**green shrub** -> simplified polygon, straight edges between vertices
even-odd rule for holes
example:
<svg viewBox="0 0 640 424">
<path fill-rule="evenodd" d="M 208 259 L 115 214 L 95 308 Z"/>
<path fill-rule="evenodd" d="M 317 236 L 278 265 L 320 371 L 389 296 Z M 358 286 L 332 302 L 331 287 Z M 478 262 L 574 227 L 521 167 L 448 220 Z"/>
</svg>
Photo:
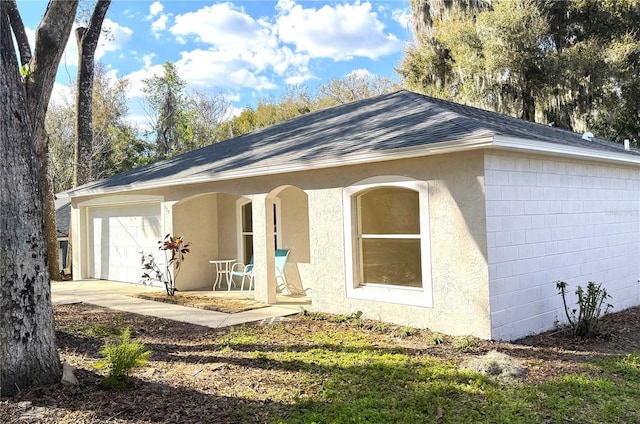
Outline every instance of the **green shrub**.
<svg viewBox="0 0 640 424">
<path fill-rule="evenodd" d="M 318 321 L 327 320 L 327 315 L 323 313 L 319 312 L 313 312 L 306 309 L 302 309 L 302 315 L 310 320 L 314 321 Z"/>
<path fill-rule="evenodd" d="M 113 323 L 115 324 L 107 323 L 109 324 L 100 323 L 94 324 L 86 329 L 86 334 L 96 338 L 103 338 L 107 337 L 120 336 L 124 331 L 120 322 Z"/>
<path fill-rule="evenodd" d="M 468 352 L 473 350 L 478 346 L 478 342 L 474 337 L 470 336 L 466 336 L 461 339 L 458 339 L 456 343 L 455 344 L 455 348 L 463 352 Z"/>
<path fill-rule="evenodd" d="M 441 333 L 436 332 L 432 334 L 432 341 L 434 345 L 440 345 L 445 343 L 446 341 L 446 337 L 445 335 Z"/>
<path fill-rule="evenodd" d="M 573 336 L 585 338 L 593 337 L 599 334 L 599 325 L 600 317 L 614 306 L 605 302 L 610 296 L 604 288 L 594 282 L 589 282 L 586 291 L 579 285 L 576 290 L 578 309 L 569 309 L 566 299 L 567 283 L 559 280 L 556 285 L 560 295 L 562 296 L 565 313 L 572 331 Z"/>
<path fill-rule="evenodd" d="M 105 379 L 104 384 L 109 387 L 119 389 L 125 388 L 129 381 L 132 369 L 146 364 L 152 352 L 146 348 L 143 344 L 135 341 L 130 341 L 130 329 L 126 329 L 122 334 L 120 343 L 116 343 L 108 340 L 101 352 L 105 359 L 99 362 L 98 361 L 97 368 L 108 368 L 108 374 Z"/>
<path fill-rule="evenodd" d="M 397 332 L 398 337 L 402 338 L 406 338 L 411 336 L 417 333 L 417 329 L 413 328 L 409 326 L 405 326 L 398 329 L 398 334 Z"/>
</svg>

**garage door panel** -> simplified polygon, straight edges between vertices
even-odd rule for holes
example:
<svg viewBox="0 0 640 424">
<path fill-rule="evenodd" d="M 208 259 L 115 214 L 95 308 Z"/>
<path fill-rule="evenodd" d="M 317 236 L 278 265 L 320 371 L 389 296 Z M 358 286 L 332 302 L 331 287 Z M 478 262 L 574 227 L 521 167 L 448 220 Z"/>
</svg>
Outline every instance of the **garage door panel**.
<svg viewBox="0 0 640 424">
<path fill-rule="evenodd" d="M 89 210 L 89 225 L 92 239 L 89 244 L 90 277 L 95 278 L 138 283 L 141 276 L 140 253 L 156 253 L 158 249 L 158 242 L 161 238 L 160 203 L 103 207 L 96 207 Z"/>
</svg>

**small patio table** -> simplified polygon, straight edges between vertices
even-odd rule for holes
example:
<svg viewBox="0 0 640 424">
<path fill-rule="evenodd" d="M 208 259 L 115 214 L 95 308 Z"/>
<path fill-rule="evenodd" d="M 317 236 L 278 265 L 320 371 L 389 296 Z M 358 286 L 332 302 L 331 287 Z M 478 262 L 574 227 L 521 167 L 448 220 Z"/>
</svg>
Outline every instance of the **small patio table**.
<svg viewBox="0 0 640 424">
<path fill-rule="evenodd" d="M 213 290 L 216 291 L 216 286 L 220 286 L 223 279 L 226 278 L 228 289 L 230 291 L 232 283 L 235 288 L 235 285 L 230 273 L 232 265 L 236 262 L 235 257 L 234 259 L 222 259 L 210 260 L 209 263 L 216 265 L 216 277 L 215 281 L 213 285 Z"/>
</svg>

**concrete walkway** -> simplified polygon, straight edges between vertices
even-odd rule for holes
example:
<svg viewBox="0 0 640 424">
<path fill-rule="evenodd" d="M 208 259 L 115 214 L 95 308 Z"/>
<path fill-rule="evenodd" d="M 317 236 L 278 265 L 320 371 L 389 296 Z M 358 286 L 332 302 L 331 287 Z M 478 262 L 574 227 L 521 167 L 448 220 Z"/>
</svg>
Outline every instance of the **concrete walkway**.
<svg viewBox="0 0 640 424">
<path fill-rule="evenodd" d="M 214 328 L 224 327 L 253 322 L 274 320 L 280 317 L 298 313 L 302 310 L 299 305 L 278 305 L 232 314 L 206 310 L 141 299 L 131 296 L 146 291 L 159 291 L 163 288 L 99 280 L 84 280 L 80 281 L 51 282 L 53 305 L 83 302 L 122 311 L 168 319 Z"/>
</svg>

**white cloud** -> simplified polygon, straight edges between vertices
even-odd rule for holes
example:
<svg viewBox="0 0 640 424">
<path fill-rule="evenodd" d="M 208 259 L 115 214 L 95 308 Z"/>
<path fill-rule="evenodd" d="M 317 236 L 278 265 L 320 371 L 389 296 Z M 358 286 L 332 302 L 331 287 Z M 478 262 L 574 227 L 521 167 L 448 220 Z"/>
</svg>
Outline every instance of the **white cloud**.
<svg viewBox="0 0 640 424">
<path fill-rule="evenodd" d="M 162 14 L 159 18 L 152 23 L 151 28 L 153 32 L 161 31 L 166 29 L 168 19 L 168 15 Z"/>
<path fill-rule="evenodd" d="M 75 100 L 75 92 L 74 88 L 69 85 L 59 83 L 55 81 L 53 88 L 50 100 L 50 104 L 57 106 L 64 106 L 74 104 Z"/>
<path fill-rule="evenodd" d="M 163 72 L 163 65 L 161 64 L 152 65 L 148 64 L 148 65 L 141 69 L 124 76 L 124 78 L 128 80 L 129 84 L 129 89 L 126 95 L 130 98 L 136 97 L 140 97 L 144 96 L 142 89 L 144 85 L 143 80 L 153 77 L 155 75 L 161 75 Z"/>
<path fill-rule="evenodd" d="M 349 60 L 356 56 L 376 59 L 382 56 L 398 52 L 402 49 L 403 43 L 393 34 L 384 32 L 385 28 L 384 24 L 378 19 L 369 2 L 349 4 L 339 4 L 335 6 L 326 5 L 319 9 L 310 8 L 306 9 L 291 0 L 280 0 L 277 7 L 281 14 L 277 19 L 278 34 L 281 41 L 295 46 L 297 52 L 306 52 L 312 57 L 318 57 L 331 58 L 335 60 Z"/>
<path fill-rule="evenodd" d="M 271 25 L 262 20 L 256 20 L 239 8 L 230 3 L 220 3 L 204 7 L 196 11 L 176 16 L 174 25 L 170 30 L 175 35 L 195 38 L 198 41 L 209 44 L 238 48 L 255 48 L 257 43 L 265 47 L 275 47 L 276 39 L 272 34 Z"/>
<path fill-rule="evenodd" d="M 156 54 L 155 53 L 151 53 L 149 54 L 143 55 L 142 60 L 144 64 L 145 67 L 148 68 L 152 66 L 152 61 L 156 56 Z"/>
<path fill-rule="evenodd" d="M 96 59 L 100 59 L 106 52 L 112 52 L 121 50 L 123 46 L 127 44 L 133 34 L 133 30 L 125 26 L 122 26 L 108 18 L 105 18 L 102 26 L 103 30 L 98 47 L 96 51 Z"/>
<path fill-rule="evenodd" d="M 316 79 L 317 78 L 310 74 L 295 74 L 297 75 L 292 75 L 285 78 L 285 83 L 289 85 L 297 85 L 302 84 L 307 81 L 312 79 Z"/>
<path fill-rule="evenodd" d="M 77 68 L 78 62 L 78 52 L 77 43 L 75 35 L 75 31 L 78 26 L 76 23 L 74 23 L 66 46 L 61 60 L 60 66 L 64 66 L 67 72 L 71 71 L 66 67 L 72 67 Z M 76 75 L 76 68 L 71 72 L 70 79 L 75 80 Z"/>
<path fill-rule="evenodd" d="M 180 75 L 191 87 L 209 90 L 234 89 L 267 90 L 275 88 L 284 81 L 288 84 L 300 84 L 312 79 L 319 79 L 311 69 L 311 61 L 315 58 L 328 58 L 345 61 L 357 57 L 374 59 L 401 51 L 403 43 L 386 29 L 382 17 L 391 13 L 391 9 L 373 10 L 370 2 L 357 0 L 347 4 L 326 5 L 318 9 L 305 7 L 292 0 L 280 0 L 275 7 L 275 16 L 261 17 L 252 17 L 245 9 L 230 2 L 211 4 L 178 15 L 166 14 L 160 2 L 153 3 L 149 9 L 148 19 L 157 38 L 160 31 L 168 31 L 172 36 L 171 41 L 181 43 L 186 47 L 174 63 Z M 129 97 L 142 97 L 142 80 L 162 72 L 162 65 L 153 63 L 158 59 L 151 55 L 140 58 L 144 63 L 144 68 L 125 76 L 130 82 Z M 358 75 L 364 74 L 365 70 L 360 70 Z"/>
<path fill-rule="evenodd" d="M 274 88 L 275 84 L 259 72 L 247 59 L 251 59 L 250 54 L 231 49 L 223 50 L 195 50 L 181 53 L 182 58 L 175 63 L 181 77 L 189 84 L 202 87 L 249 87 L 260 90 Z"/>
<path fill-rule="evenodd" d="M 400 24 L 403 28 L 410 29 L 411 27 L 411 21 L 412 17 L 410 11 L 405 9 L 396 9 L 392 11 L 392 19 Z"/>
<path fill-rule="evenodd" d="M 157 2 L 152 3 L 149 8 L 151 17 L 152 16 L 157 16 L 163 9 L 164 11 L 164 7 L 159 1 L 155 1 Z"/>
<path fill-rule="evenodd" d="M 182 57 L 176 64 L 179 68 L 183 77 L 190 83 L 202 86 L 212 85 L 264 89 L 274 88 L 275 84 L 265 75 L 272 72 L 279 76 L 287 77 L 294 74 L 300 79 L 311 78 L 308 68 L 309 59 L 308 55 L 294 52 L 289 47 L 279 45 L 273 24 L 263 19 L 255 19 L 239 8 L 230 3 L 220 3 L 175 17 L 175 23 L 169 30 L 180 39 L 192 39 L 206 47 L 182 53 Z"/>
<path fill-rule="evenodd" d="M 157 40 L 160 37 L 159 31 L 164 31 L 167 27 L 168 20 L 170 15 L 163 13 L 164 7 L 159 1 L 155 1 L 157 2 L 152 3 L 149 8 L 150 14 L 145 17 L 145 20 L 153 20 L 151 26 L 151 30 Z"/>
<path fill-rule="evenodd" d="M 367 69 L 361 68 L 362 69 L 357 69 L 353 70 L 344 76 L 347 77 L 352 77 L 364 79 L 367 79 L 373 76 L 375 74 L 373 74 L 369 71 Z"/>
</svg>

